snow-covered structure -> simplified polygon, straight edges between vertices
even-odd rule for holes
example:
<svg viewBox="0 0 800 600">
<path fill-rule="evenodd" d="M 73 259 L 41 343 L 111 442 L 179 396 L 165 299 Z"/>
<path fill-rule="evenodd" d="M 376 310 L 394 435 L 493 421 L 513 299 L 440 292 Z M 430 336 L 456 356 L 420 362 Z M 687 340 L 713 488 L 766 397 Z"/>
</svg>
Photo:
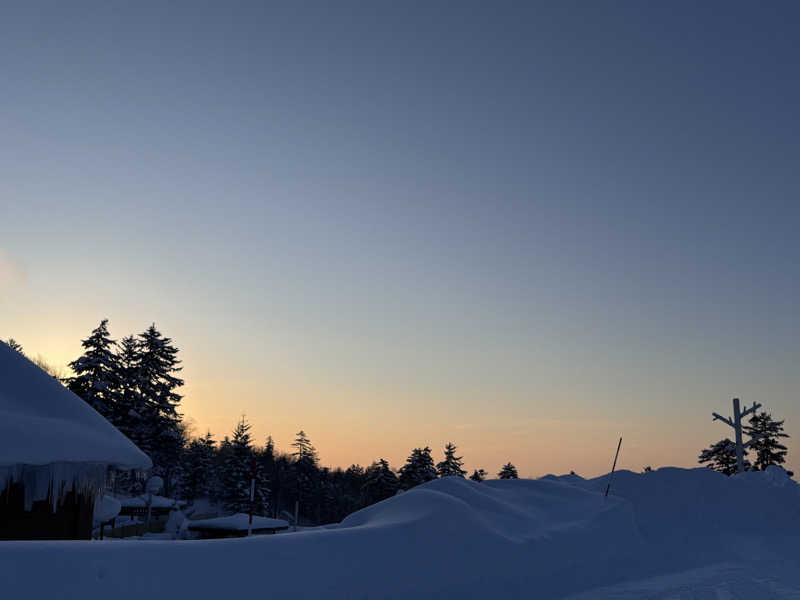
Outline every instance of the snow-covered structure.
<svg viewBox="0 0 800 600">
<path fill-rule="evenodd" d="M 0 342 L 0 539 L 85 539 L 91 536 L 92 516 L 96 502 L 101 499 L 106 472 L 111 466 L 123 469 L 148 469 L 152 467 L 150 459 L 95 410 L 22 355 Z"/>
<path fill-rule="evenodd" d="M 188 523 L 188 530 L 196 533 L 203 538 L 245 537 L 250 529 L 255 534 L 273 534 L 278 531 L 287 530 L 289 526 L 288 522 L 284 520 L 257 516 L 253 516 L 251 526 L 248 514 L 238 513 L 230 516 L 192 521 Z"/>
</svg>

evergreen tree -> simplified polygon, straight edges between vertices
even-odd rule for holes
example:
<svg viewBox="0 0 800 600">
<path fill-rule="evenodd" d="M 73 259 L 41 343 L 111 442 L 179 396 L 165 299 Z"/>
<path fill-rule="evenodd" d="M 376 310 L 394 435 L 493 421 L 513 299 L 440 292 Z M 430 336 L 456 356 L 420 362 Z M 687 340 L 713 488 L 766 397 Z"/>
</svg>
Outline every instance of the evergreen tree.
<svg viewBox="0 0 800 600">
<path fill-rule="evenodd" d="M 264 455 L 270 459 L 270 460 L 274 460 L 275 456 L 275 447 L 274 442 L 270 434 L 267 438 L 264 451 Z"/>
<path fill-rule="evenodd" d="M 400 486 L 398 478 L 391 469 L 388 462 L 385 459 L 381 458 L 366 469 L 365 476 L 366 480 L 362 487 L 362 499 L 365 506 L 370 505 L 388 498 L 396 494 Z"/>
<path fill-rule="evenodd" d="M 514 465 L 510 463 L 505 464 L 502 468 L 498 473 L 498 479 L 518 479 L 518 474 L 516 469 Z"/>
<path fill-rule="evenodd" d="M 290 456 L 285 454 L 277 454 L 274 458 L 272 469 L 268 474 L 271 492 L 270 499 L 270 504 L 273 516 L 278 517 L 281 511 L 285 510 L 294 515 L 294 503 L 297 498 L 296 493 L 296 475 L 293 463 Z"/>
<path fill-rule="evenodd" d="M 223 486 L 221 498 L 226 511 L 233 513 L 248 513 L 250 508 L 250 490 L 251 478 L 255 477 L 254 511 L 260 514 L 265 513 L 269 491 L 263 473 L 259 466 L 249 432 L 251 427 L 243 417 L 236 427 L 231 438 L 224 457 L 222 482 Z"/>
<path fill-rule="evenodd" d="M 426 482 L 437 478 L 437 472 L 433 460 L 430 447 L 427 446 L 423 448 L 415 448 L 407 459 L 405 464 L 399 471 L 400 475 L 399 480 L 402 488 L 406 490 Z"/>
<path fill-rule="evenodd" d="M 295 449 L 293 456 L 298 463 L 304 463 L 310 465 L 316 466 L 318 462 L 318 455 L 316 450 L 303 430 L 302 430 L 297 433 L 296 440 L 291 444 Z"/>
<path fill-rule="evenodd" d="M 320 487 L 321 480 L 318 467 L 319 458 L 316 450 L 303 430 L 297 433 L 296 440 L 291 444 L 295 450 L 292 455 L 294 459 L 293 470 L 294 478 L 293 485 L 295 498 L 300 504 L 300 511 L 308 518 L 312 520 L 320 517 L 319 497 L 321 492 Z"/>
<path fill-rule="evenodd" d="M 212 497 L 215 480 L 215 461 L 216 447 L 210 430 L 205 436 L 194 440 L 187 446 L 182 462 L 182 475 L 180 485 L 183 497 L 190 501 L 203 497 Z"/>
<path fill-rule="evenodd" d="M 119 341 L 117 355 L 117 374 L 116 378 L 119 383 L 119 387 L 115 409 L 111 419 L 115 426 L 145 452 L 149 451 L 148 437 L 149 433 L 145 428 L 143 416 L 146 412 L 143 398 L 139 391 L 139 377 L 138 373 L 139 353 L 139 344 L 134 336 L 128 336 Z"/>
<path fill-rule="evenodd" d="M 276 456 L 274 442 L 271 436 L 268 436 L 263 450 L 258 453 L 261 464 L 264 471 L 265 475 L 269 477 L 274 469 Z"/>
<path fill-rule="evenodd" d="M 177 357 L 178 349 L 172 345 L 172 340 L 162 335 L 153 324 L 144 332 L 138 336 L 138 347 L 137 360 L 135 364 L 138 387 L 140 410 L 135 410 L 141 418 L 140 423 L 142 431 L 147 437 L 142 449 L 148 452 L 154 464 L 153 472 L 163 477 L 165 481 L 165 493 L 169 494 L 172 477 L 177 467 L 185 440 L 181 426 L 182 415 L 176 411 L 182 397 L 175 389 L 183 385 L 183 380 L 175 376 L 182 368 Z"/>
<path fill-rule="evenodd" d="M 771 465 L 784 465 L 787 452 L 787 447 L 779 442 L 780 438 L 789 438 L 788 434 L 783 432 L 783 420 L 775 421 L 771 415 L 765 412 L 752 415 L 749 426 L 743 428 L 745 433 L 754 438 L 759 438 L 750 446 L 756 456 L 754 466 L 759 470 L 764 470 Z"/>
<path fill-rule="evenodd" d="M 481 482 L 485 481 L 487 473 L 484 469 L 476 469 L 470 477 L 470 480 L 477 482 Z"/>
<path fill-rule="evenodd" d="M 726 438 L 711 445 L 709 448 L 702 450 L 698 458 L 699 464 L 708 463 L 708 468 L 722 473 L 729 476 L 737 473 L 737 467 L 736 446 L 734 442 Z M 746 458 L 744 462 L 745 470 L 751 466 L 749 462 Z"/>
<path fill-rule="evenodd" d="M 22 345 L 17 342 L 14 338 L 10 338 L 5 343 L 13 350 L 14 350 L 20 354 L 25 355 L 23 349 Z"/>
<path fill-rule="evenodd" d="M 457 457 L 455 454 L 457 448 L 453 443 L 448 442 L 445 447 L 445 456 L 443 461 L 439 462 L 436 466 L 438 473 L 440 477 L 456 476 L 464 478 L 466 471 L 461 468 L 463 466 L 462 457 Z"/>
<path fill-rule="evenodd" d="M 364 506 L 362 490 L 366 480 L 366 470 L 361 466 L 357 464 L 353 464 L 344 471 L 342 486 L 345 494 L 343 510 L 345 511 L 345 516 Z"/>
<path fill-rule="evenodd" d="M 116 406 L 119 389 L 118 369 L 117 358 L 113 350 L 115 342 L 109 337 L 108 324 L 108 319 L 103 319 L 97 328 L 92 331 L 89 337 L 81 341 L 84 351 L 83 355 L 68 364 L 76 376 L 66 379 L 67 387 L 105 417 L 112 420 L 116 412 Z"/>
</svg>

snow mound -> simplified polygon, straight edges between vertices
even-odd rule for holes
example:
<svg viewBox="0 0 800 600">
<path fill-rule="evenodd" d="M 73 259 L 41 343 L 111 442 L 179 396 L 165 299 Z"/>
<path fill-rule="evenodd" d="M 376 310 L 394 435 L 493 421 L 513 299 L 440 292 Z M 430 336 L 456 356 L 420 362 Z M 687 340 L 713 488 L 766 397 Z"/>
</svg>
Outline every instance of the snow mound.
<svg viewBox="0 0 800 600">
<path fill-rule="evenodd" d="M 751 473 L 729 478 L 705 469 L 662 469 L 646 474 L 616 473 L 610 497 L 604 499 L 605 478 L 590 479 L 549 477 L 538 480 L 489 481 L 480 484 L 458 478 L 438 479 L 350 515 L 338 527 L 313 529 L 283 535 L 208 541 L 50 542 L 0 543 L 0 588 L 10 597 L 109 598 L 124 599 L 188 597 L 200 599 L 227 596 L 234 589 L 256 594 L 268 588 L 270 598 L 425 598 L 564 598 L 574 595 L 586 598 L 693 598 L 692 585 L 709 597 L 741 597 L 727 594 L 733 580 L 752 597 L 773 598 L 777 591 L 800 594 L 800 495 L 797 484 L 778 472 Z M 49 577 L 39 577 L 43 564 Z"/>
<path fill-rule="evenodd" d="M 30 361 L 4 343 L 0 343 L 0 469 L 17 465 L 45 465 L 53 463 L 91 463 L 115 466 L 124 469 L 146 469 L 152 466 L 150 459 L 103 417 L 77 396 L 68 390 Z"/>
<path fill-rule="evenodd" d="M 106 494 L 99 498 L 95 505 L 93 516 L 94 522 L 100 524 L 111 520 L 118 516 L 121 509 L 121 505 L 120 501 L 112 496 Z"/>
</svg>

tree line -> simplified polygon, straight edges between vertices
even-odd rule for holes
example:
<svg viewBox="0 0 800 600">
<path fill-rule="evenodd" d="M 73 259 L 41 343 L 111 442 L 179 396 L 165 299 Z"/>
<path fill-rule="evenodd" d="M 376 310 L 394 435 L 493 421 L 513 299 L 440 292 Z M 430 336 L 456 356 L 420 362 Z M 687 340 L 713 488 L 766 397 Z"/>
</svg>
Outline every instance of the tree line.
<svg viewBox="0 0 800 600">
<path fill-rule="evenodd" d="M 81 344 L 84 353 L 68 365 L 74 375 L 65 377 L 49 369 L 45 369 L 112 423 L 152 459 L 154 465 L 151 473 L 164 479 L 166 495 L 193 500 L 208 498 L 229 513 L 248 511 L 250 506 L 250 480 L 255 480 L 254 508 L 257 514 L 276 516 L 293 515 L 296 503 L 300 508 L 301 522 L 316 524 L 337 522 L 354 511 L 436 478 L 467 475 L 455 444 L 447 442 L 442 461 L 435 462 L 429 446 L 413 449 L 403 465 L 395 471 L 383 457 L 366 467 L 354 464 L 345 469 L 320 466 L 318 453 L 306 433 L 299 430 L 289 452 L 280 452 L 269 435 L 262 447 L 251 438 L 251 425 L 242 417 L 229 435 L 218 442 L 211 432 L 191 440 L 179 408 L 183 396 L 178 392 L 184 381 L 178 376 L 182 368 L 178 348 L 153 325 L 138 335 L 127 335 L 118 342 L 110 337 L 108 319 L 104 319 Z M 142 492 L 145 482 L 143 473 L 115 471 L 110 486 L 118 493 L 137 494 Z M 509 461 L 496 475 L 501 479 L 517 479 L 519 473 Z M 469 478 L 480 483 L 489 475 L 484 469 L 476 469 Z M 7 344 L 24 355 L 22 346 L 10 338 Z"/>
</svg>

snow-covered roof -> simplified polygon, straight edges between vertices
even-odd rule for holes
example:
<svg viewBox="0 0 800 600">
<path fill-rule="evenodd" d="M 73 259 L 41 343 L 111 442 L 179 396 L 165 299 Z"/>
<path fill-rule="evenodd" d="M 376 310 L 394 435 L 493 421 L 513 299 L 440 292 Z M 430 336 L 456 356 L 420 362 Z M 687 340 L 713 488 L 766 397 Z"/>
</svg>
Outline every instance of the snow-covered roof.
<svg viewBox="0 0 800 600">
<path fill-rule="evenodd" d="M 147 469 L 153 466 L 149 458 L 103 417 L 81 399 L 23 356 L 4 343 L 0 343 L 0 466 L 25 464 L 42 465 L 58 462 L 100 463 L 127 469 Z"/>
<path fill-rule="evenodd" d="M 208 529 L 231 530 L 246 531 L 249 527 L 249 514 L 238 513 L 230 516 L 200 520 L 190 521 L 188 527 L 190 530 L 195 529 Z M 253 516 L 252 528 L 255 530 L 262 529 L 277 529 L 288 528 L 288 522 L 284 520 L 270 518 L 258 516 Z"/>
</svg>

